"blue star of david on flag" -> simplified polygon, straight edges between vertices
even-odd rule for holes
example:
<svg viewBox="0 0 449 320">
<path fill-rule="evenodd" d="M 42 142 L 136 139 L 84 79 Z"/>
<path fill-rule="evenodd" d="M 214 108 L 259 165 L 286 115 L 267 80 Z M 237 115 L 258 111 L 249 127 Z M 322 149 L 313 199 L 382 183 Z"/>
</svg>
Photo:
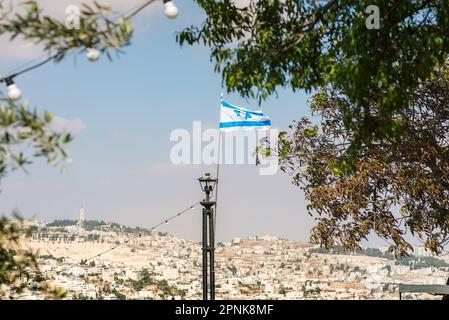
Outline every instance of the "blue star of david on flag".
<svg viewBox="0 0 449 320">
<path fill-rule="evenodd" d="M 271 121 L 269 117 L 265 115 L 261 110 L 253 111 L 233 105 L 222 100 L 221 102 L 220 123 L 220 130 L 225 130 L 225 131 L 241 129 L 248 130 L 252 130 L 269 129 L 271 126 Z"/>
<path fill-rule="evenodd" d="M 251 114 L 248 113 L 240 110 L 233 110 L 236 114 L 239 117 L 243 115 L 243 116 L 245 119 L 246 120 L 252 118 Z"/>
</svg>

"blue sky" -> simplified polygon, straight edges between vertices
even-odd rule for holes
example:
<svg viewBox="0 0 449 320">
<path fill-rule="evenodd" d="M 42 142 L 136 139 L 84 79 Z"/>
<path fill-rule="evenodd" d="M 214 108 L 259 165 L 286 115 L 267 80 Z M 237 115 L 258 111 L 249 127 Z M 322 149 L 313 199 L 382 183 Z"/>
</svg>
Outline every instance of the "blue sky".
<svg viewBox="0 0 449 320">
<path fill-rule="evenodd" d="M 218 123 L 219 99 L 222 91 L 220 74 L 214 74 L 209 55 L 209 49 L 201 46 L 180 48 L 175 41 L 175 33 L 190 25 L 200 24 L 204 15 L 194 2 L 176 1 L 181 13 L 177 20 L 166 19 L 159 4 L 135 21 L 136 33 L 131 46 L 126 49 L 126 54 L 110 63 L 104 56 L 98 63 L 90 63 L 80 54 L 75 64 L 72 58 L 55 65 L 48 65 L 15 79 L 28 101 L 40 110 L 48 110 L 65 120 L 68 127 L 76 132 L 76 139 L 70 146 L 72 162 L 63 174 L 38 160 L 29 169 L 29 175 L 19 171 L 11 174 L 1 183 L 0 210 L 6 213 L 17 207 L 24 216 L 48 220 L 59 218 L 77 219 L 81 204 L 86 208 L 86 219 L 102 219 L 132 226 L 150 227 L 200 199 L 202 195 L 196 178 L 206 171 L 215 169 L 196 166 L 185 166 L 178 168 L 169 165 L 170 148 L 174 145 L 169 140 L 170 132 L 177 128 L 191 129 L 193 119 L 208 123 Z M 306 212 L 303 193 L 290 183 L 290 178 L 282 173 L 272 176 L 259 176 L 255 166 L 227 166 L 221 169 L 220 202 L 217 226 L 217 240 L 228 240 L 235 236 L 261 235 L 270 234 L 303 242 L 307 240 L 313 221 Z M 307 95 L 286 90 L 260 105 L 263 111 L 271 117 L 274 127 L 284 129 L 295 119 L 308 115 Z M 160 229 L 182 238 L 199 240 L 200 236 L 200 210 L 198 209 Z M 15 44 L 9 44 L 3 39 L 2 45 L 11 45 L 7 57 L 0 55 L 0 73 L 4 73 L 27 60 L 19 46 L 16 55 L 12 49 Z M 228 102 L 245 107 L 257 108 L 257 101 L 245 100 L 234 94 L 224 96 Z M 35 50 L 34 56 L 39 56 L 39 51 Z"/>
</svg>

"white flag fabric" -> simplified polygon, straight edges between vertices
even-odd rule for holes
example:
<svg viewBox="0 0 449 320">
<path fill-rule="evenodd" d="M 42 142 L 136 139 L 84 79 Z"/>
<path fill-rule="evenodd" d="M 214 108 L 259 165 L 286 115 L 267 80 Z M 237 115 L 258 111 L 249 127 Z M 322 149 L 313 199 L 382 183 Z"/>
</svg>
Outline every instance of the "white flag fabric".
<svg viewBox="0 0 449 320">
<path fill-rule="evenodd" d="M 256 111 L 252 111 L 247 109 L 235 106 L 226 102 L 222 100 L 221 102 L 220 123 L 220 130 L 225 131 L 230 131 L 242 129 L 245 130 L 256 130 L 269 129 L 271 126 L 271 121 L 269 117 L 263 114 L 261 110 Z"/>
</svg>

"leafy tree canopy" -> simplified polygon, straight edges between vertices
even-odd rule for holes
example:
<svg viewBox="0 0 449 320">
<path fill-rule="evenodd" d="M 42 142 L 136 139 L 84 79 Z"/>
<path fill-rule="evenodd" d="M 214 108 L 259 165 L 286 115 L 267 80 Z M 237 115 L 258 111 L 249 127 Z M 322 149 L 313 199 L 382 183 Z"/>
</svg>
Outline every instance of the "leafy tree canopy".
<svg viewBox="0 0 449 320">
<path fill-rule="evenodd" d="M 122 47 L 129 45 L 133 34 L 133 30 L 130 19 L 123 17 L 116 21 L 109 18 L 111 14 L 112 10 L 108 5 L 101 4 L 94 0 L 93 7 L 83 3 L 79 18 L 79 26 L 67 27 L 66 21 L 61 21 L 46 15 L 42 14 L 42 10 L 37 1 L 27 1 L 22 3 L 25 13 L 18 13 L 8 9 L 4 4 L 5 0 L 0 0 L 0 35 L 6 34 L 10 35 L 11 40 L 19 36 L 26 40 L 36 43 L 43 44 L 45 51 L 56 53 L 56 61 L 62 60 L 70 50 L 79 49 L 96 48 L 107 54 L 111 59 L 110 50 L 115 49 L 118 53 Z"/>
<path fill-rule="evenodd" d="M 401 125 L 404 139 L 373 139 L 361 148 L 359 157 L 348 163 L 344 155 L 355 135 L 344 127 L 345 115 L 342 110 L 351 106 L 352 102 L 338 91 L 324 90 L 314 95 L 310 105 L 314 114 L 321 117 L 320 123 L 316 124 L 306 117 L 291 125 L 291 133 L 280 133 L 280 144 L 275 151 L 279 155 L 282 170 L 292 174 L 293 182 L 304 190 L 308 204 L 309 213 L 316 216 L 318 223 L 312 231 L 311 240 L 330 248 L 339 243 L 346 249 L 353 250 L 359 249 L 361 241 L 366 240 L 370 234 L 375 234 L 390 243 L 390 250 L 401 257 L 412 250 L 408 235 L 420 239 L 431 252 L 440 252 L 449 240 L 449 75 L 447 69 L 443 69 L 437 78 L 425 82 L 410 96 L 409 103 L 394 120 Z M 378 112 L 377 106 L 373 104 L 371 112 Z M 264 153 L 269 155 L 272 151 L 268 146 Z"/>
<path fill-rule="evenodd" d="M 67 157 L 66 144 L 72 140 L 72 136 L 68 133 L 64 132 L 57 132 L 52 129 L 51 124 L 53 117 L 50 113 L 46 112 L 41 114 L 35 110 L 31 110 L 27 104 L 17 104 L 8 99 L 3 99 L 0 92 L 0 181 L 8 171 L 24 167 L 31 163 L 29 157 L 43 157 L 47 159 L 50 164 L 58 164 Z"/>
<path fill-rule="evenodd" d="M 237 91 L 244 97 L 258 97 L 260 101 L 277 92 L 279 88 L 289 87 L 295 91 L 301 89 L 308 91 L 329 86 L 344 93 L 351 103 L 341 106 L 340 111 L 346 128 L 353 130 L 357 138 L 353 143 L 353 149 L 358 151 L 358 145 L 373 137 L 400 136 L 403 128 L 396 126 L 395 117 L 407 108 L 411 92 L 433 75 L 436 66 L 441 65 L 449 55 L 449 0 L 415 0 L 411 1 L 381 0 L 254 0 L 245 6 L 239 5 L 240 1 L 226 0 L 195 0 L 207 15 L 201 27 L 192 26 L 177 34 L 177 41 L 182 45 L 202 44 L 211 47 L 211 58 L 216 64 L 216 71 L 221 73 L 228 91 Z M 377 5 L 380 13 L 380 29 L 368 29 L 366 23 L 371 14 L 365 12 L 369 5 Z"/>
<path fill-rule="evenodd" d="M 31 251 L 23 249 L 20 242 L 22 235 L 22 221 L 12 222 L 3 217 L 0 217 L 0 300 L 5 296 L 5 291 L 3 291 L 3 286 L 9 287 L 10 295 L 12 296 L 23 289 L 22 277 L 30 278 L 31 274 L 30 271 L 37 271 L 38 269 L 35 254 Z"/>
</svg>

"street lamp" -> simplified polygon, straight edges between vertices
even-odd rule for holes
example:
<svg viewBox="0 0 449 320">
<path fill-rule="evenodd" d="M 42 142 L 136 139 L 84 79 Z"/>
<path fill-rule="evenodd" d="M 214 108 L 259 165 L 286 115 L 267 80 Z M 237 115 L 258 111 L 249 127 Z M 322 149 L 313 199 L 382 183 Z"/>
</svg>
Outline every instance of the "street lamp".
<svg viewBox="0 0 449 320">
<path fill-rule="evenodd" d="M 199 203 L 203 206 L 202 240 L 203 260 L 203 300 L 208 300 L 208 289 L 210 289 L 210 300 L 215 300 L 215 284 L 214 261 L 215 241 L 214 218 L 214 213 L 212 208 L 216 203 L 215 201 L 211 201 L 211 194 L 215 187 L 217 182 L 217 179 L 211 177 L 209 172 L 202 177 L 198 178 L 202 191 L 205 192 L 206 198 Z M 209 265 L 210 286 L 208 288 L 208 263 Z"/>
<path fill-rule="evenodd" d="M 204 192 L 206 193 L 206 197 L 212 192 L 216 184 L 217 180 L 217 179 L 212 178 L 210 175 L 210 173 L 204 173 L 206 174 L 202 177 L 198 178 L 198 180 L 203 191 Z"/>
</svg>

